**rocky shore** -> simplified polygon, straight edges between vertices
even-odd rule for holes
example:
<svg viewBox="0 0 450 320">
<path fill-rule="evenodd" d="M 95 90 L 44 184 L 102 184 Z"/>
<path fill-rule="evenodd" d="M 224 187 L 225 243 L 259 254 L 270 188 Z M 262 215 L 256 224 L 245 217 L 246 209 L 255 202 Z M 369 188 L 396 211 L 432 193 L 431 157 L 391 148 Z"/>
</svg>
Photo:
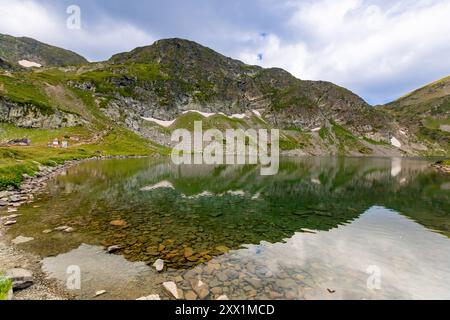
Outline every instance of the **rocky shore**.
<svg viewBox="0 0 450 320">
<path fill-rule="evenodd" d="M 450 172 L 450 165 L 448 165 L 442 162 L 437 162 L 439 163 L 433 164 L 433 166 L 434 168 L 443 173 L 445 173 L 449 174 Z"/>
<path fill-rule="evenodd" d="M 42 191 L 46 186 L 49 180 L 54 178 L 73 166 L 86 161 L 112 159 L 135 158 L 145 158 L 143 157 L 129 157 L 121 156 L 119 157 L 97 157 L 78 160 L 67 161 L 63 164 L 52 167 L 39 165 L 39 171 L 32 177 L 25 174 L 23 182 L 18 189 L 9 188 L 8 190 L 0 191 L 0 274 L 10 278 L 13 283 L 14 290 L 13 299 L 18 300 L 57 300 L 74 298 L 59 284 L 56 281 L 47 279 L 47 276 L 42 272 L 40 258 L 30 253 L 24 251 L 18 248 L 16 243 L 7 240 L 6 236 L 7 228 L 20 222 L 20 215 L 17 210 L 21 205 L 33 202 L 35 195 Z"/>
</svg>

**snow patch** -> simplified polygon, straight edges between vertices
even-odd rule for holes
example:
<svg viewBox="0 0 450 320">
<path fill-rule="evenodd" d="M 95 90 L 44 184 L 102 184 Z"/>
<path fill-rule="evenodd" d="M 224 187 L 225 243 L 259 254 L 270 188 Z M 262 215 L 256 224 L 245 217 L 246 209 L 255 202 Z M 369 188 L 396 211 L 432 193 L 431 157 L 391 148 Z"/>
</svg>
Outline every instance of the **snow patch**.
<svg viewBox="0 0 450 320">
<path fill-rule="evenodd" d="M 401 142 L 400 142 L 397 138 L 393 137 L 391 139 L 391 144 L 396 147 L 399 148 L 403 147 L 402 146 Z"/>
<path fill-rule="evenodd" d="M 242 190 L 239 190 L 235 191 L 231 190 L 226 193 L 233 196 L 239 196 L 244 197 L 246 194 L 246 192 Z"/>
<path fill-rule="evenodd" d="M 209 118 L 213 116 L 220 115 L 233 119 L 243 119 L 248 118 L 247 114 L 234 114 L 230 116 L 229 116 L 222 112 L 216 113 L 211 113 L 203 112 L 196 110 L 188 110 L 181 113 L 184 115 L 190 113 L 196 113 L 206 118 Z M 151 117 L 140 117 L 144 120 L 153 122 L 161 126 L 165 127 L 169 127 L 174 124 L 177 119 L 167 121 L 163 120 L 156 119 Z M 254 114 L 263 120 L 262 117 L 261 113 L 257 110 L 252 110 L 253 115 Z"/>
<path fill-rule="evenodd" d="M 402 160 L 399 158 L 394 158 L 392 159 L 391 170 L 391 176 L 394 177 L 398 176 L 401 173 L 402 169 Z"/>
<path fill-rule="evenodd" d="M 245 114 L 233 114 L 235 115 L 231 115 L 230 118 L 237 119 L 244 119 L 248 116 Z"/>
<path fill-rule="evenodd" d="M 18 61 L 19 64 L 20 65 L 27 68 L 35 67 L 40 68 L 42 67 L 42 65 L 35 62 L 30 61 L 26 60 L 22 60 Z"/>
<path fill-rule="evenodd" d="M 252 110 L 252 113 L 256 115 L 257 117 L 262 118 L 262 116 L 260 112 L 261 111 L 256 110 Z"/>
<path fill-rule="evenodd" d="M 176 120 L 166 121 L 153 118 L 149 117 L 151 118 L 142 117 L 142 119 L 148 121 L 153 122 L 161 126 L 166 127 L 166 128 L 171 126 Z"/>
<path fill-rule="evenodd" d="M 158 183 L 153 185 L 147 186 L 143 188 L 141 188 L 141 191 L 150 191 L 158 189 L 175 189 L 172 183 L 168 181 L 162 181 Z"/>
<path fill-rule="evenodd" d="M 205 197 L 213 197 L 214 195 L 214 194 L 208 191 L 204 191 L 201 193 L 196 195 L 188 196 L 184 194 L 180 195 L 184 198 L 189 199 L 197 199 Z"/>
<path fill-rule="evenodd" d="M 317 128 L 315 128 L 310 131 L 314 132 L 318 132 L 323 128 L 319 127 Z"/>
<path fill-rule="evenodd" d="M 197 113 L 201 115 L 206 118 L 208 118 L 214 116 L 218 114 L 226 116 L 224 113 L 209 113 L 203 112 L 196 110 L 189 110 L 184 112 L 183 113 L 183 114 L 192 113 Z"/>
</svg>

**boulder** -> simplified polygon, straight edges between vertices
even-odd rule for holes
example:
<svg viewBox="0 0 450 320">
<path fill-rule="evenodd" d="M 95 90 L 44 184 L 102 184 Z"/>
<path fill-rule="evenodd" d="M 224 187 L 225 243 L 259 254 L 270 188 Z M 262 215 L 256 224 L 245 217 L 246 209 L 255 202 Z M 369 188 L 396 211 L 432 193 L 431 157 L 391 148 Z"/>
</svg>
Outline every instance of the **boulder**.
<svg viewBox="0 0 450 320">
<path fill-rule="evenodd" d="M 155 271 L 161 272 L 164 268 L 164 261 L 160 259 L 158 259 L 153 265 L 153 267 L 157 270 Z"/>
<path fill-rule="evenodd" d="M 96 297 L 106 294 L 106 290 L 100 290 L 96 292 L 95 295 Z"/>
<path fill-rule="evenodd" d="M 207 285 L 203 282 L 199 280 L 197 281 L 195 281 L 191 284 L 193 289 L 200 299 L 204 299 L 210 295 L 210 291 L 208 285 Z"/>
<path fill-rule="evenodd" d="M 16 269 L 11 269 L 6 271 L 4 276 L 8 278 L 12 281 L 13 285 L 13 290 L 16 291 L 25 289 L 33 285 L 34 281 L 32 272 L 28 270 L 19 268 L 14 268 Z"/>
<path fill-rule="evenodd" d="M 11 241 L 14 245 L 17 245 L 29 242 L 34 240 L 34 238 L 30 237 L 19 236 L 17 237 Z"/>
<path fill-rule="evenodd" d="M 185 295 L 185 299 L 189 301 L 192 301 L 197 300 L 198 297 L 196 293 L 190 290 L 191 291 L 186 292 Z"/>
<path fill-rule="evenodd" d="M 177 285 L 173 282 L 164 282 L 163 285 L 164 288 L 168 294 L 178 300 L 179 299 L 181 299 L 181 297 L 178 290 Z"/>
<path fill-rule="evenodd" d="M 116 252 L 122 249 L 122 246 L 118 245 L 114 245 L 112 246 L 111 246 L 107 248 L 107 252 L 111 254 Z"/>
<path fill-rule="evenodd" d="M 11 196 L 10 196 L 9 200 L 12 202 L 18 202 L 22 200 L 22 197 L 21 197 L 17 195 L 13 195 Z"/>
</svg>

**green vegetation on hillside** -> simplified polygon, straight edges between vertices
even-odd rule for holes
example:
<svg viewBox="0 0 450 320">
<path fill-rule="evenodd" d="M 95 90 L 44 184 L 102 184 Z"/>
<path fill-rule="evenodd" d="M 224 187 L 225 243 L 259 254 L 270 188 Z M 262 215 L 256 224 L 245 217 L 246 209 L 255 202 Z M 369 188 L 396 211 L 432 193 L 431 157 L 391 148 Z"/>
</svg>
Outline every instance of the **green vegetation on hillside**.
<svg viewBox="0 0 450 320">
<path fill-rule="evenodd" d="M 7 299 L 8 298 L 8 294 L 12 287 L 12 283 L 10 279 L 7 278 L 0 274 L 0 301 L 3 301 Z"/>
<path fill-rule="evenodd" d="M 2 124 L 0 127 L 0 141 L 4 143 L 10 140 L 26 137 L 30 138 L 32 142 L 31 147 L 8 146 L 10 147 L 0 147 L 0 190 L 9 187 L 19 187 L 23 179 L 24 174 L 32 176 L 38 171 L 40 165 L 49 166 L 55 166 L 69 160 L 76 160 L 89 158 L 99 156 L 147 156 L 155 153 L 168 154 L 169 150 L 137 135 L 125 129 L 117 128 L 105 132 L 103 136 L 99 136 L 97 140 L 93 139 L 92 135 L 98 134 L 81 127 L 73 128 L 67 128 L 59 130 L 29 129 L 18 128 L 11 125 L 6 125 Z M 48 147 L 47 144 L 57 138 L 61 141 L 65 139 L 69 140 L 69 147 L 67 149 Z M 70 141 L 70 137 L 75 137 L 81 141 L 79 142 Z"/>
</svg>

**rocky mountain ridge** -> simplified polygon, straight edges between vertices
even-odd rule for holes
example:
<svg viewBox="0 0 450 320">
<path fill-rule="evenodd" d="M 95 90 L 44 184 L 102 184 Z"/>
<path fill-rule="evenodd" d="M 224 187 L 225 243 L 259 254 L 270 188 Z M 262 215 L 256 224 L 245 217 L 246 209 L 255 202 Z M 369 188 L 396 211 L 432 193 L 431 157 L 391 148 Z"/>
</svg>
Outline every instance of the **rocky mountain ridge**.
<svg viewBox="0 0 450 320">
<path fill-rule="evenodd" d="M 57 66 L 62 66 L 79 65 L 89 63 L 86 59 L 79 55 L 71 51 L 52 46 L 27 37 L 16 37 L 0 34 L 0 68 L 2 68 L 1 60 L 6 61 L 9 65 L 18 66 L 22 65 L 24 67 L 35 64 L 48 67 Z"/>
<path fill-rule="evenodd" d="M 391 105 L 383 107 L 372 107 L 357 95 L 346 89 L 325 81 L 307 81 L 298 79 L 282 69 L 265 69 L 258 66 L 251 66 L 224 56 L 208 48 L 191 41 L 180 39 L 159 40 L 152 45 L 115 55 L 108 61 L 63 68 L 43 68 L 38 70 L 0 75 L 0 115 L 2 121 L 14 123 L 19 126 L 26 126 L 30 122 L 19 121 L 18 118 L 33 118 L 25 113 L 15 119 L 11 118 L 8 104 L 17 104 L 23 108 L 33 106 L 54 120 L 36 124 L 51 129 L 62 127 L 85 126 L 95 129 L 99 126 L 118 126 L 123 127 L 160 144 L 170 146 L 170 133 L 178 128 L 192 128 L 194 120 L 202 120 L 207 128 L 281 128 L 281 146 L 285 153 L 307 155 L 417 155 L 448 154 L 450 148 L 445 139 L 437 139 L 431 134 L 425 136 L 418 134 L 411 124 L 396 114 L 398 108 Z M 65 121 L 55 121 L 59 117 Z"/>
</svg>

